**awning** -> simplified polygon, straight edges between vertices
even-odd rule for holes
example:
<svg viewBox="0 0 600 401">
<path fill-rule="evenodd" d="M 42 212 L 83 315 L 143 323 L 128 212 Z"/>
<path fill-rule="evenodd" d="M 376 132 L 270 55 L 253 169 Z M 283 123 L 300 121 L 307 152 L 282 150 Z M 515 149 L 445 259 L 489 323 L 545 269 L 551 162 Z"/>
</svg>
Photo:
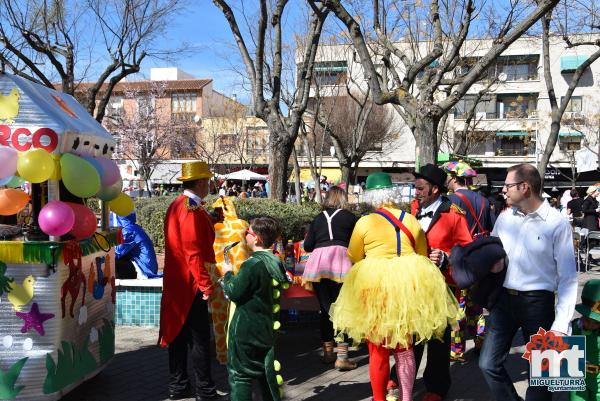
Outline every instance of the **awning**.
<svg viewBox="0 0 600 401">
<path fill-rule="evenodd" d="M 584 135 L 580 132 L 560 132 L 559 135 L 561 137 L 581 137 Z"/>
<path fill-rule="evenodd" d="M 530 135 L 529 132 L 521 131 L 502 131 L 500 132 L 496 132 L 496 136 L 528 136 Z"/>
<path fill-rule="evenodd" d="M 341 170 L 338 168 L 321 168 L 321 176 L 327 176 L 327 181 L 335 183 L 340 183 L 342 176 Z M 309 168 L 300 168 L 300 181 L 305 183 L 313 180 L 311 173 Z M 293 171 L 289 178 L 289 181 L 295 181 L 295 172 Z"/>
<path fill-rule="evenodd" d="M 576 55 L 572 56 L 561 56 L 560 61 L 561 72 L 573 72 L 582 64 L 588 59 L 589 55 Z"/>
</svg>

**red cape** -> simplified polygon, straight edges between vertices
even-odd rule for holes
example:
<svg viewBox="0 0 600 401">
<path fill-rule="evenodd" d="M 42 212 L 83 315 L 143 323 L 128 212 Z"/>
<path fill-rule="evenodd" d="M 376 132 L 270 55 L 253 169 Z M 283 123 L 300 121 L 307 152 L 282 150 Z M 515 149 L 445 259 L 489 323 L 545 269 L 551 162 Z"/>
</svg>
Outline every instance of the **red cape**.
<svg viewBox="0 0 600 401">
<path fill-rule="evenodd" d="M 213 247 L 215 236 L 212 220 L 202 206 L 195 204 L 193 200 L 184 195 L 180 195 L 169 207 L 167 211 L 164 224 L 165 250 L 165 258 L 161 307 L 159 341 L 160 346 L 167 346 L 177 337 L 186 319 L 197 291 L 202 291 L 206 297 L 211 294 L 213 288 L 208 271 L 204 265 L 208 263 L 215 263 L 215 257 Z"/>
</svg>

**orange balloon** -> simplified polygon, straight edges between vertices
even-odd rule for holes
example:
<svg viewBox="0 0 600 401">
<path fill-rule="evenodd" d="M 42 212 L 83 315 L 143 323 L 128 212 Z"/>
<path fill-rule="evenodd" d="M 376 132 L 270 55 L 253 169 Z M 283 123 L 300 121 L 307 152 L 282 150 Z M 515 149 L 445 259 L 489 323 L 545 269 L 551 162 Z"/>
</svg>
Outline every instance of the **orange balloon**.
<svg viewBox="0 0 600 401">
<path fill-rule="evenodd" d="M 30 200 L 30 196 L 24 192 L 16 189 L 9 188 L 7 189 L 0 189 L 0 215 L 8 216 L 16 214 L 24 208 Z"/>
</svg>

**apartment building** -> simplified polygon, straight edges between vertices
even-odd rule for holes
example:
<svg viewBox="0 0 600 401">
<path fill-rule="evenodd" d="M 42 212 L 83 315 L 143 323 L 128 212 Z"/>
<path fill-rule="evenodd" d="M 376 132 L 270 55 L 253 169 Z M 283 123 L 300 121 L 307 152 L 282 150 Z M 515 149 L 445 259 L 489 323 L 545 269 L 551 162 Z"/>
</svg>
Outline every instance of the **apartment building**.
<svg viewBox="0 0 600 401">
<path fill-rule="evenodd" d="M 192 159 L 200 159 L 208 161 L 216 173 L 226 173 L 243 168 L 251 168 L 262 173 L 267 171 L 267 152 L 268 130 L 262 121 L 248 115 L 247 107 L 239 102 L 235 96 L 229 97 L 214 89 L 212 79 L 199 79 L 177 68 L 151 68 L 149 80 L 131 81 L 121 81 L 114 89 L 102 124 L 119 139 L 116 152 L 126 186 L 142 187 L 137 160 L 133 160 L 126 147 L 138 146 L 137 140 L 124 137 L 122 130 L 124 125 L 139 123 L 142 128 L 148 119 L 156 119 L 155 123 L 147 125 L 148 129 L 159 130 L 165 135 L 172 136 L 173 140 L 161 142 L 160 163 L 155 167 L 150 179 L 152 184 L 178 184 L 176 177 L 180 174 L 182 162 Z"/>
<path fill-rule="evenodd" d="M 539 161 L 550 130 L 550 105 L 543 74 L 541 38 L 529 37 L 518 40 L 494 62 L 485 75 L 453 109 L 448 116 L 440 149 L 440 160 L 446 160 L 453 151 L 457 136 L 465 127 L 467 112 L 471 110 L 479 92 L 491 81 L 495 82 L 476 105 L 474 117 L 469 127 L 467 156 L 482 163 L 478 169 L 484 181 L 496 187 L 502 184 L 507 166 L 522 162 L 535 164 Z M 546 172 L 546 187 L 558 188 L 571 186 L 572 171 L 580 158 L 590 158 L 591 150 L 597 152 L 600 134 L 600 62 L 595 62 L 587 69 L 573 95 L 561 124 L 559 140 Z M 312 97 L 345 96 L 347 84 L 363 91 L 366 86 L 358 56 L 350 45 L 322 46 L 318 53 Z M 398 133 L 379 149 L 368 153 L 359 170 L 359 180 L 371 172 L 381 170 L 397 174 L 413 171 L 415 160 L 415 143 L 412 133 L 396 113 L 393 130 Z M 559 103 L 565 93 L 574 70 L 598 49 L 590 46 L 567 49 L 560 37 L 552 37 L 550 48 L 550 66 L 554 79 L 554 86 Z M 490 40 L 471 40 L 466 43 L 458 73 L 466 73 L 479 57 L 483 56 L 492 44 Z M 600 180 L 598 170 L 575 174 L 579 186 Z M 336 168 L 335 159 L 325 156 L 324 167 Z"/>
</svg>

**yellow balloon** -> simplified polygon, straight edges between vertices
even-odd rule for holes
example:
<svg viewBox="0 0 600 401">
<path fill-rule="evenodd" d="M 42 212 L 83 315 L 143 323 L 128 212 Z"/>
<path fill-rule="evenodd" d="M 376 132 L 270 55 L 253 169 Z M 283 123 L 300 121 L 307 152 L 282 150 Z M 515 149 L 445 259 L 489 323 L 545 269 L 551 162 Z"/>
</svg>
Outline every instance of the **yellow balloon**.
<svg viewBox="0 0 600 401">
<path fill-rule="evenodd" d="M 121 192 L 117 197 L 109 202 L 109 206 L 112 211 L 118 215 L 123 217 L 129 215 L 133 211 L 135 206 L 133 200 L 127 195 Z"/>
<path fill-rule="evenodd" d="M 55 164 L 53 158 L 46 150 L 39 148 L 35 149 L 32 149 L 20 154 L 17 163 L 17 169 L 19 176 L 28 181 L 34 183 L 40 183 L 46 181 L 53 175 L 55 168 Z"/>
</svg>

